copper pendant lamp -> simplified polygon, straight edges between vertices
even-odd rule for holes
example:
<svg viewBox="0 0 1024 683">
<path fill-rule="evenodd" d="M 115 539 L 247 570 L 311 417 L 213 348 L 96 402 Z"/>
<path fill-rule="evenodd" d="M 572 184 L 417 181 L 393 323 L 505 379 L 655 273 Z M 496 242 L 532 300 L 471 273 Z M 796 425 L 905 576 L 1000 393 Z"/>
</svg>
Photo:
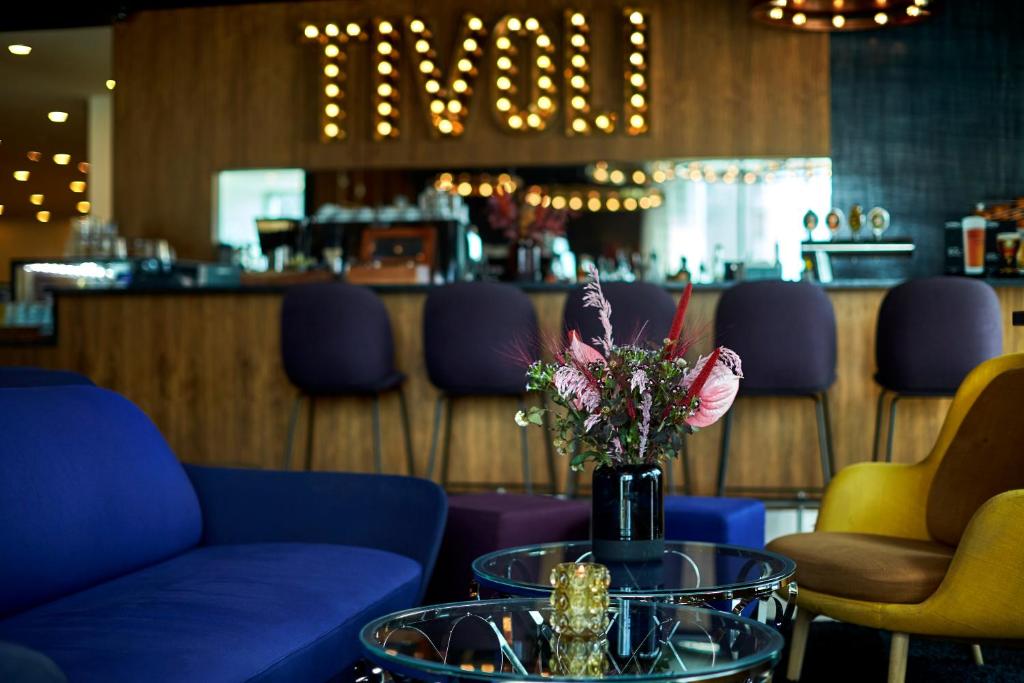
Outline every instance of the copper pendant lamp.
<svg viewBox="0 0 1024 683">
<path fill-rule="evenodd" d="M 752 0 L 750 7 L 751 16 L 758 22 L 775 27 L 806 31 L 825 32 L 856 31 L 908 25 L 922 21 L 931 15 L 933 2 L 929 0 Z"/>
</svg>

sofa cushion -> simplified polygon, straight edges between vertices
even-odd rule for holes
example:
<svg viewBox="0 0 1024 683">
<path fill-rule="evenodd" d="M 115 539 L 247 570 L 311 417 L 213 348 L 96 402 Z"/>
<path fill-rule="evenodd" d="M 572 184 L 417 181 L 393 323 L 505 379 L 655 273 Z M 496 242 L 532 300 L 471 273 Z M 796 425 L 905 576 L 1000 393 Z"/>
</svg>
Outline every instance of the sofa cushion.
<svg viewBox="0 0 1024 683">
<path fill-rule="evenodd" d="M 768 549 L 791 558 L 797 563 L 797 580 L 800 587 L 838 597 L 882 603 L 913 604 L 922 602 L 934 593 L 944 578 L 955 550 L 939 543 L 869 534 L 832 532 L 816 532 L 784 536 L 768 543 Z"/>
<path fill-rule="evenodd" d="M 152 422 L 132 403 L 112 392 L 91 386 L 59 386 L 52 387 L 0 389 L 0 517 L 0 545 L 5 551 L 0 567 L 0 618 L 176 555 L 197 544 L 202 527 L 197 497 L 183 469 Z"/>
<path fill-rule="evenodd" d="M 420 583 L 420 566 L 408 558 L 378 550 L 336 545 L 282 543 L 201 547 L 157 565 L 33 609 L 0 622 L 0 638 L 30 647 L 52 658 L 72 681 L 134 682 L 229 681 L 322 681 L 339 674 L 359 658 L 358 630 L 371 619 L 414 604 Z"/>
</svg>

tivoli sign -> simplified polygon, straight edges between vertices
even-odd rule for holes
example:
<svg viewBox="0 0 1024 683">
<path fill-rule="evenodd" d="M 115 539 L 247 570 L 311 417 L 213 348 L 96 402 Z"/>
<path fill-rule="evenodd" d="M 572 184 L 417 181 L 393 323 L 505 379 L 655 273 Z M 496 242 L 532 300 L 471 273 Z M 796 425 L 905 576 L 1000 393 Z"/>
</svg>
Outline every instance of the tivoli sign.
<svg viewBox="0 0 1024 683">
<path fill-rule="evenodd" d="M 316 44 L 320 52 L 320 86 L 319 127 L 323 141 L 340 141 L 349 135 L 346 110 L 349 52 L 355 43 L 368 42 L 372 52 L 372 135 L 375 140 L 400 138 L 403 102 L 400 75 L 403 68 L 413 68 L 418 95 L 414 106 L 426 117 L 434 137 L 459 138 L 464 132 L 474 90 L 481 80 L 489 79 L 488 104 L 498 125 L 511 133 L 526 134 L 547 129 L 562 102 L 566 136 L 609 135 L 621 131 L 630 136 L 644 135 L 650 126 L 650 15 L 643 9 L 624 7 L 619 18 L 624 33 L 622 62 L 623 96 L 620 110 L 597 111 L 592 107 L 591 50 L 591 19 L 586 12 L 570 9 L 564 10 L 562 32 L 563 71 L 557 72 L 555 37 L 537 17 L 514 14 L 504 15 L 489 28 L 481 17 L 468 12 L 461 18 L 450 59 L 442 63 L 429 20 L 413 15 L 400 22 L 378 17 L 366 22 L 307 24 L 301 30 L 306 41 Z M 403 41 L 409 57 L 402 60 Z"/>
</svg>

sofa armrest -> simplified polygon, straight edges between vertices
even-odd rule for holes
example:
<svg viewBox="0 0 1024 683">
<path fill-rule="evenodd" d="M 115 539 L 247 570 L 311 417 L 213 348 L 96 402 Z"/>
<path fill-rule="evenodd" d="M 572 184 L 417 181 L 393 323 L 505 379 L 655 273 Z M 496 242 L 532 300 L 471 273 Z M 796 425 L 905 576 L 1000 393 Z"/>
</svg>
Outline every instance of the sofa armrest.
<svg viewBox="0 0 1024 683">
<path fill-rule="evenodd" d="M 210 545 L 268 542 L 330 543 L 374 548 L 388 551 L 414 559 L 423 567 L 423 587 L 429 579 L 441 542 L 447 514 L 447 499 L 443 490 L 433 482 L 413 477 L 324 472 L 293 472 L 185 466 L 198 496 L 203 518 L 203 544 Z"/>
<path fill-rule="evenodd" d="M 0 641 L 0 681 L 17 681 L 25 683 L 67 683 L 67 678 L 55 663 L 48 657 L 40 652 L 13 643 Z"/>
<path fill-rule="evenodd" d="M 884 463 L 859 463 L 844 468 L 829 484 L 823 499 L 816 527 L 816 531 L 867 533 L 926 540 L 930 538 L 927 527 L 926 512 L 928 493 L 934 469 L 927 463 L 911 465 Z"/>
</svg>

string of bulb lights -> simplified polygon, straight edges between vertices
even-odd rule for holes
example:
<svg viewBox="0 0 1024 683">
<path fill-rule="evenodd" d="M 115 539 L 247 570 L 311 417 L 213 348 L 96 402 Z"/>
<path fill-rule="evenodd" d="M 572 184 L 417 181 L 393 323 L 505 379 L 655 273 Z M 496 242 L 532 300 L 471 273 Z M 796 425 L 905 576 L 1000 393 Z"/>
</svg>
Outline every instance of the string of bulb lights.
<svg viewBox="0 0 1024 683">
<path fill-rule="evenodd" d="M 930 16 L 930 0 L 754 0 L 751 4 L 751 15 L 755 20 L 769 25 L 800 30 L 830 32 L 867 30 L 916 23 Z"/>
<path fill-rule="evenodd" d="M 605 161 L 598 161 L 586 167 L 587 176 L 595 183 L 611 185 L 657 185 L 674 181 L 741 183 L 750 185 L 758 182 L 769 183 L 789 177 L 813 177 L 817 175 L 831 176 L 831 162 L 827 159 L 803 159 L 765 160 L 660 160 L 642 164 L 622 164 Z"/>
<path fill-rule="evenodd" d="M 597 187 L 590 185 L 578 185 L 564 184 L 546 185 L 534 184 L 523 188 L 523 199 L 527 205 L 563 210 L 597 212 L 635 211 L 656 208 L 663 204 L 663 196 L 659 189 L 651 187 Z M 433 186 L 437 191 L 446 192 L 464 197 L 478 197 L 487 198 L 502 192 L 510 194 L 524 186 L 521 178 L 504 173 L 498 175 L 442 172 L 434 179 Z"/>
</svg>

